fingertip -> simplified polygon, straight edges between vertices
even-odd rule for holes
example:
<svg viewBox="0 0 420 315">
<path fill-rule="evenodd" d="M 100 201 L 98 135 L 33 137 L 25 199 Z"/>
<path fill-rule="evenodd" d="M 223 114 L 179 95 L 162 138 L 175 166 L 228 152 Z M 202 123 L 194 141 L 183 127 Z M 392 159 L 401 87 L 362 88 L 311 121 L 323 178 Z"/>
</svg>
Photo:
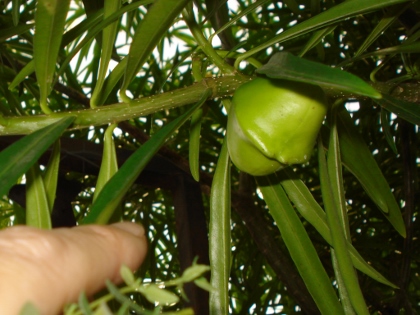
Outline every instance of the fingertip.
<svg viewBox="0 0 420 315">
<path fill-rule="evenodd" d="M 140 224 L 139 223 L 127 222 L 120 222 L 110 225 L 112 226 L 127 232 L 137 237 L 145 237 L 145 231 L 144 227 Z"/>
</svg>

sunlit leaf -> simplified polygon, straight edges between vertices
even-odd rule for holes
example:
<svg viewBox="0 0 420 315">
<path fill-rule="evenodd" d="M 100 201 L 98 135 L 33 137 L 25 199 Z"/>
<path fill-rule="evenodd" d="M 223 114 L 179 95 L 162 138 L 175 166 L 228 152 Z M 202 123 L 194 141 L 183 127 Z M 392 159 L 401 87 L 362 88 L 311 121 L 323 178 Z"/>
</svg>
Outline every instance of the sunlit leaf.
<svg viewBox="0 0 420 315">
<path fill-rule="evenodd" d="M 70 0 L 39 0 L 37 4 L 35 20 L 34 51 L 35 70 L 40 88 L 40 103 L 42 110 L 46 113 L 52 113 L 47 104 L 47 98 L 50 92 L 53 81 L 58 54 L 64 29 L 65 21 L 69 7 Z"/>
<path fill-rule="evenodd" d="M 161 39 L 163 33 L 167 31 L 176 17 L 180 14 L 182 10 L 190 0 L 156 0 L 149 10 L 148 13 L 138 26 L 131 45 L 128 57 L 127 66 L 125 71 L 124 80 L 120 91 L 120 95 L 125 102 L 129 103 L 130 100 L 126 93 L 128 86 L 148 57 Z"/>
<path fill-rule="evenodd" d="M 102 32 L 102 48 L 100 60 L 100 66 L 97 80 L 96 85 L 91 98 L 90 105 L 95 108 L 98 105 L 102 105 L 97 102 L 99 93 L 101 93 L 103 85 L 108 69 L 109 62 L 112 54 L 117 31 L 119 23 L 116 20 L 114 23 L 106 27 Z M 121 2 L 120 0 L 104 0 L 104 18 L 108 17 L 114 13 L 120 8 Z"/>
</svg>

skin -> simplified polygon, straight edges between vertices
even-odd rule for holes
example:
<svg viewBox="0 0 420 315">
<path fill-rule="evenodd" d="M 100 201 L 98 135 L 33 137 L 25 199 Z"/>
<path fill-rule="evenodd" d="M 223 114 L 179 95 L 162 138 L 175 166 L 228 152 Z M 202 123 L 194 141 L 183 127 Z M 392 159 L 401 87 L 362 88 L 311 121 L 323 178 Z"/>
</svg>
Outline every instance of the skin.
<svg viewBox="0 0 420 315">
<path fill-rule="evenodd" d="M 51 230 L 44 230 L 23 226 L 8 228 L 0 232 L 0 314 L 18 314 L 24 304 L 29 300 L 39 309 L 41 314 L 50 315 L 58 315 L 67 303 L 76 302 L 79 295 L 83 290 L 88 296 L 103 288 L 106 278 L 116 283 L 122 282 L 118 271 L 123 263 L 132 270 L 136 270 L 145 259 L 147 248 L 147 243 L 144 228 L 138 224 L 125 222 L 107 226 L 90 225 L 68 228 L 62 228 Z"/>
</svg>

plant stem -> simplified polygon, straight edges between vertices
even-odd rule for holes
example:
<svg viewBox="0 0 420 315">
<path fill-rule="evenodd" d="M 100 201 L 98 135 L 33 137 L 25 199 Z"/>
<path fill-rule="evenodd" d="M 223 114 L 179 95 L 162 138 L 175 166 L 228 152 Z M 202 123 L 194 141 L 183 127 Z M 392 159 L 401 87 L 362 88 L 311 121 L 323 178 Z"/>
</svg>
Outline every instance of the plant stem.
<svg viewBox="0 0 420 315">
<path fill-rule="evenodd" d="M 149 97 L 145 97 L 134 100 L 129 104 L 125 103 L 114 104 L 94 109 L 88 109 L 55 113 L 48 115 L 24 116 L 3 117 L 6 125 L 0 125 L 0 135 L 21 135 L 28 134 L 53 123 L 67 116 L 75 116 L 76 120 L 71 127 L 72 130 L 86 128 L 90 126 L 97 126 L 124 121 L 141 116 L 147 115 L 159 111 L 192 104 L 198 101 L 202 96 L 206 89 L 211 88 L 213 92 L 210 98 L 222 98 L 230 95 L 242 84 L 248 81 L 248 77 L 238 75 L 218 78 L 205 78 L 200 82 L 187 87 Z"/>
</svg>

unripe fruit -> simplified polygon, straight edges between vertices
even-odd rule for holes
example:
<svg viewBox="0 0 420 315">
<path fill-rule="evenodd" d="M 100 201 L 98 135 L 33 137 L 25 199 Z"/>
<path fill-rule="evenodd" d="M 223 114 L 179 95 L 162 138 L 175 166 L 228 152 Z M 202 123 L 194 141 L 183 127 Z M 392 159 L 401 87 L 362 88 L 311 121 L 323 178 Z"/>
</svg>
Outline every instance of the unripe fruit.
<svg viewBox="0 0 420 315">
<path fill-rule="evenodd" d="M 267 175 L 276 171 L 289 164 L 305 163 L 309 158 L 315 143 L 317 135 L 327 111 L 327 106 L 324 93 L 320 87 L 305 83 L 261 78 L 257 78 L 238 87 L 233 97 L 232 104 L 229 113 L 227 131 L 227 140 L 229 153 L 233 163 L 241 170 L 255 176 Z"/>
</svg>

